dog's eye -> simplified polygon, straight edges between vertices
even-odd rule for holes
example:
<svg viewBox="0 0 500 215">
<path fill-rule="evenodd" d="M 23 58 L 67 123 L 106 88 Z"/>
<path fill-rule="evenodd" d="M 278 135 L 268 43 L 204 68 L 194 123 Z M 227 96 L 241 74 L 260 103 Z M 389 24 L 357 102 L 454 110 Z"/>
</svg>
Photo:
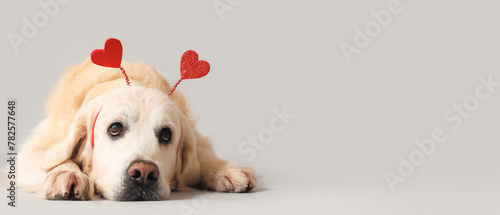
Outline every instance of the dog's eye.
<svg viewBox="0 0 500 215">
<path fill-rule="evenodd" d="M 159 136 L 159 140 L 161 143 L 168 144 L 171 138 L 171 132 L 170 128 L 167 127 L 162 129 Z"/>
<path fill-rule="evenodd" d="M 122 133 L 123 127 L 121 123 L 113 123 L 109 128 L 108 133 L 112 136 L 117 136 L 121 134 Z"/>
</svg>

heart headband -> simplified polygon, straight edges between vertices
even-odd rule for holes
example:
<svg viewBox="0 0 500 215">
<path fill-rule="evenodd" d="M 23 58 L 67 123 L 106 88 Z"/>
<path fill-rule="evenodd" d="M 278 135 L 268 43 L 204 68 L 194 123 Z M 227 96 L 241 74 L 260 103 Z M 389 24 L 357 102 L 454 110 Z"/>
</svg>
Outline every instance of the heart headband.
<svg viewBox="0 0 500 215">
<path fill-rule="evenodd" d="M 101 66 L 113 68 L 119 68 L 123 75 L 128 86 L 131 86 L 129 78 L 121 64 L 123 49 L 121 43 L 118 39 L 113 38 L 109 38 L 105 43 L 104 49 L 98 49 L 94 50 L 91 54 L 91 61 L 95 64 Z M 181 79 L 174 85 L 169 94 L 170 97 L 181 81 L 185 79 L 194 79 L 203 77 L 209 73 L 210 67 L 209 63 L 205 61 L 198 60 L 198 54 L 192 50 L 188 50 L 182 55 L 180 69 Z M 94 131 L 96 122 L 100 112 L 103 109 L 101 108 L 97 113 L 93 123 L 92 130 L 92 137 L 91 141 L 92 149 L 94 148 Z"/>
<path fill-rule="evenodd" d="M 91 54 L 91 60 L 94 64 L 106 67 L 115 68 L 119 68 L 123 75 L 128 86 L 130 86 L 129 78 L 125 71 L 121 65 L 122 56 L 123 50 L 121 42 L 117 39 L 113 38 L 109 38 L 105 43 L 104 49 L 98 49 L 94 50 Z M 188 50 L 183 54 L 181 59 L 180 70 L 181 78 L 174 86 L 170 91 L 169 96 L 173 93 L 181 81 L 185 79 L 194 79 L 203 77 L 208 74 L 210 68 L 210 64 L 206 61 L 198 60 L 198 54 L 192 50 Z"/>
</svg>

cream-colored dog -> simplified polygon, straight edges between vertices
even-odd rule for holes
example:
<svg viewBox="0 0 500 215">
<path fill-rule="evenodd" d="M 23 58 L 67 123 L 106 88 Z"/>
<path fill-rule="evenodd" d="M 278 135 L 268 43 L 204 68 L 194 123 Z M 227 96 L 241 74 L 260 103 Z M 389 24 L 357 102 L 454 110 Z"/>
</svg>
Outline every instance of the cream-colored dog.
<svg viewBox="0 0 500 215">
<path fill-rule="evenodd" d="M 81 65 L 70 68 L 62 77 L 46 104 L 47 117 L 36 127 L 29 139 L 23 146 L 19 156 L 19 186 L 29 192 L 42 192 L 49 199 L 79 199 L 84 200 L 93 199 L 96 193 L 107 199 L 124 201 L 145 200 L 160 200 L 167 199 L 172 189 L 187 190 L 194 188 L 204 188 L 224 192 L 247 192 L 255 186 L 255 180 L 250 169 L 219 159 L 214 153 L 209 140 L 197 131 L 184 97 L 177 91 L 168 97 L 171 88 L 167 81 L 152 68 L 144 63 L 122 63 L 131 80 L 131 86 L 127 86 L 119 70 L 95 66 L 89 59 Z"/>
</svg>

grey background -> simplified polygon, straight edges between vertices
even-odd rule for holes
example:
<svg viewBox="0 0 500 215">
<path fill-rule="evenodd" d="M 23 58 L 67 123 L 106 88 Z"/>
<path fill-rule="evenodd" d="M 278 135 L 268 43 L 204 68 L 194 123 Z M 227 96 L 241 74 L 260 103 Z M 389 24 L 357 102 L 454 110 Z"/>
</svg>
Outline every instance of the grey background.
<svg viewBox="0 0 500 215">
<path fill-rule="evenodd" d="M 500 131 L 500 90 L 478 103 L 479 107 L 455 130 L 442 118 L 446 110 L 472 96 L 481 76 L 500 81 L 500 58 L 499 3 L 495 1 L 401 0 L 402 13 L 392 15 L 391 22 L 358 54 L 353 54 L 351 63 L 347 62 L 339 46 L 343 42 L 353 44 L 355 26 L 361 28 L 374 19 L 369 12 L 386 9 L 390 0 L 286 1 L 243 0 L 220 19 L 213 5 L 214 0 L 140 1 L 69 1 L 31 38 L 15 52 L 7 36 L 9 31 L 22 36 L 23 16 L 30 20 L 43 9 L 37 4 L 48 0 L 32 1 L 2 1 L 0 8 L 0 56 L 2 68 L 1 100 L 4 105 L 2 116 L 7 117 L 6 102 L 8 98 L 17 98 L 18 139 L 22 141 L 43 117 L 43 102 L 66 67 L 82 62 L 109 37 L 119 38 L 124 46 L 124 61 L 144 61 L 155 67 L 172 85 L 179 79 L 179 58 L 185 50 L 193 49 L 212 65 L 211 73 L 204 79 L 185 81 L 177 88 L 186 95 L 199 117 L 199 130 L 212 137 L 218 156 L 255 169 L 259 184 L 255 192 L 247 194 L 220 194 L 209 192 L 173 193 L 172 200 L 159 202 L 63 202 L 42 200 L 31 194 L 19 192 L 16 209 L 7 208 L 6 191 L 2 186 L 0 209 L 8 214 L 34 213 L 51 214 L 83 213 L 87 214 L 152 212 L 182 214 L 182 208 L 191 208 L 194 214 L 274 214 L 278 213 L 383 214 L 498 214 L 500 191 Z M 434 153 L 392 192 L 383 176 L 386 171 L 397 172 L 400 156 L 406 158 L 418 148 L 413 140 L 429 138 L 434 128 L 443 128 L 449 139 L 438 145 Z M 282 109 L 297 116 L 252 158 L 237 151 L 239 146 L 266 128 L 275 115 L 272 109 Z M 5 165 L 6 140 L 0 147 L 1 165 Z M 0 123 L 2 140 L 6 139 L 6 123 Z M 226 0 L 219 1 L 230 6 Z"/>
</svg>

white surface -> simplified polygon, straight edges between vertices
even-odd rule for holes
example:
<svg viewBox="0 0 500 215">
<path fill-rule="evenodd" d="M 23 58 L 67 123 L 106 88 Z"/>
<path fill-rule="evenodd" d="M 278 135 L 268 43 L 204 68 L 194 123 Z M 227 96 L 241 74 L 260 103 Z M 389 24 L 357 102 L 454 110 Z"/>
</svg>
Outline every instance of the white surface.
<svg viewBox="0 0 500 215">
<path fill-rule="evenodd" d="M 115 202 L 106 200 L 89 202 L 73 201 L 49 201 L 41 199 L 36 199 L 35 195 L 22 192 L 19 196 L 19 206 L 15 209 L 9 209 L 9 214 L 36 214 L 41 211 L 45 214 L 66 214 L 70 213 L 85 214 L 130 214 L 155 212 L 173 214 L 318 214 L 322 213 L 331 214 L 405 214 L 409 215 L 426 214 L 498 214 L 500 211 L 497 205 L 500 190 L 497 182 L 490 181 L 474 187 L 468 182 L 463 183 L 446 181 L 433 182 L 425 185 L 416 185 L 396 193 L 391 193 L 384 187 L 378 187 L 376 183 L 366 180 L 355 179 L 347 181 L 337 180 L 327 182 L 308 182 L 268 181 L 265 186 L 258 189 L 252 193 L 236 194 L 218 193 L 203 191 L 173 193 L 171 200 L 155 202 Z"/>
<path fill-rule="evenodd" d="M 61 6 L 55 16 L 15 53 L 7 37 L 8 32 L 21 34 L 23 16 L 31 18 L 40 11 L 39 1 L 3 1 L 0 6 L 0 57 L 2 65 L 1 105 L 10 98 L 18 99 L 18 139 L 23 139 L 43 117 L 43 103 L 64 68 L 82 62 L 95 48 L 101 48 L 106 38 L 115 37 L 122 41 L 125 61 L 143 60 L 154 66 L 173 84 L 179 77 L 179 58 L 185 50 L 194 49 L 213 66 L 207 78 L 183 82 L 178 89 L 185 93 L 200 118 L 199 129 L 212 137 L 217 153 L 222 157 L 256 169 L 259 185 L 258 191 L 248 194 L 206 194 L 213 197 L 197 211 L 201 214 L 274 214 L 278 212 L 296 214 L 316 213 L 341 214 L 499 214 L 500 180 L 500 95 L 499 87 L 476 107 L 455 131 L 452 123 L 444 121 L 443 116 L 446 110 L 474 95 L 476 87 L 481 84 L 478 78 L 491 76 L 500 82 L 500 58 L 499 3 L 494 1 L 401 0 L 402 11 L 392 16 L 391 22 L 348 62 L 339 47 L 342 42 L 353 44 L 354 27 L 363 27 L 375 19 L 369 13 L 387 8 L 388 0 L 362 1 L 284 1 L 244 0 L 220 20 L 212 4 L 215 0 L 203 1 L 185 0 L 140 4 L 135 1 L 73 1 Z M 203 202 L 203 193 L 175 193 L 172 201 L 127 203 L 106 201 L 88 202 L 44 201 L 20 191 L 17 208 L 9 210 L 4 196 L 0 209 L 11 214 L 33 212 L 46 214 L 81 213 L 87 214 L 149 212 L 181 213 L 180 204 L 194 207 L 195 201 Z M 436 145 L 436 151 L 391 191 L 383 175 L 388 171 L 397 172 L 399 155 L 406 158 L 418 149 L 413 140 L 431 138 L 431 131 L 441 127 L 447 136 L 446 141 Z M 273 109 L 281 110 L 285 107 L 296 117 L 251 159 L 248 154 L 238 153 L 238 146 L 267 127 L 275 116 Z M 5 160 L 5 142 L 1 142 L 0 159 Z M 6 127 L 3 121 L 0 132 L 4 141 Z"/>
</svg>

